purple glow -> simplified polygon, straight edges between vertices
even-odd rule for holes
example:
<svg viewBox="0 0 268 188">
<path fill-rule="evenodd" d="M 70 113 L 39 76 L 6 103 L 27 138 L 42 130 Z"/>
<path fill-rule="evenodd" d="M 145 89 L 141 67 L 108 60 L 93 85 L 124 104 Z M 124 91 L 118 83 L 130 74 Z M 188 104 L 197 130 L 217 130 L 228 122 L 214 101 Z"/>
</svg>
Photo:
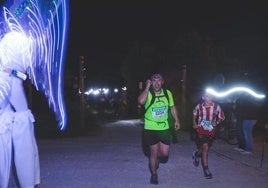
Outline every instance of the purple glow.
<svg viewBox="0 0 268 188">
<path fill-rule="evenodd" d="M 65 56 L 67 44 L 67 39 L 69 24 L 69 1 L 67 0 L 15 0 L 13 1 L 7 1 L 1 9 L 3 18 L 2 18 L 0 28 L 1 31 L 0 38 L 5 38 L 6 43 L 16 40 L 25 40 L 25 46 L 17 46 L 16 42 L 12 47 L 12 42 L 9 45 L 13 52 L 16 51 L 15 55 L 8 56 L 0 62 L 0 69 L 3 70 L 6 68 L 13 68 L 14 64 L 13 61 L 21 63 L 16 68 L 20 71 L 27 73 L 30 79 L 38 91 L 42 92 L 46 97 L 50 107 L 53 111 L 57 119 L 60 130 L 65 130 L 67 122 L 66 112 L 63 91 L 63 77 L 65 62 Z"/>
</svg>

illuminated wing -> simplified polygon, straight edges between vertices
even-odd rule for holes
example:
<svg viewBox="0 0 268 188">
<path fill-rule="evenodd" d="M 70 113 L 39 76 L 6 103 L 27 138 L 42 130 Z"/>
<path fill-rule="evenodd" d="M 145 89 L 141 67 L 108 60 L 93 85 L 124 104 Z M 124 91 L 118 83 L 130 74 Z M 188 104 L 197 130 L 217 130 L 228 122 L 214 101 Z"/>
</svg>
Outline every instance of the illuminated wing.
<svg viewBox="0 0 268 188">
<path fill-rule="evenodd" d="M 58 125 L 61 130 L 65 130 L 67 121 L 63 90 L 63 80 L 66 46 L 69 23 L 69 0 L 15 0 L 13 1 L 7 1 L 3 8 L 3 13 L 4 21 L 1 23 L 5 25 L 4 29 L 6 32 L 13 31 L 19 32 L 24 34 L 34 41 L 30 53 L 30 62 L 26 62 L 22 65 L 25 69 L 30 79 L 37 89 L 39 91 L 43 93 L 47 99 L 50 107 L 53 111 L 58 121 Z"/>
</svg>

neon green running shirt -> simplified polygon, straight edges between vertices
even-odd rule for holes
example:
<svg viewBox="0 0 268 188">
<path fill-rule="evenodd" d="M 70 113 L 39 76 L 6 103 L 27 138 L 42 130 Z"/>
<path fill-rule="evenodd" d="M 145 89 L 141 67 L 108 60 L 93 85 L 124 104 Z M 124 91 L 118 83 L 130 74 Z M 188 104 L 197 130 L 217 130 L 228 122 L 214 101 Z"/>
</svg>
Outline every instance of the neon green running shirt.
<svg viewBox="0 0 268 188">
<path fill-rule="evenodd" d="M 156 94 L 154 103 L 148 108 L 152 99 L 152 95 L 149 91 L 147 99 L 144 106 L 147 111 L 145 112 L 144 119 L 144 129 L 149 130 L 164 130 L 169 129 L 168 118 L 168 113 L 169 107 L 174 106 L 174 101 L 172 93 L 168 90 L 167 91 L 168 96 L 169 98 L 169 102 L 168 100 L 165 96 L 163 90 L 164 89 L 162 89 L 160 94 Z"/>
</svg>

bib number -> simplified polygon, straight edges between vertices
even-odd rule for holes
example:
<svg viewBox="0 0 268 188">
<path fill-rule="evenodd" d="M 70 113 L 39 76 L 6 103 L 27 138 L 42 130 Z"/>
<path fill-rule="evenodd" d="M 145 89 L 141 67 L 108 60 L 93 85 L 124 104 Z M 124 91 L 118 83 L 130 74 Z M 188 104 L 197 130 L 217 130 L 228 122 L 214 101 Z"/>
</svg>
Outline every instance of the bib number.
<svg viewBox="0 0 268 188">
<path fill-rule="evenodd" d="M 208 120 L 203 120 L 205 119 L 201 120 L 200 126 L 201 125 L 202 126 L 204 130 L 212 131 L 213 130 L 212 121 Z"/>
<path fill-rule="evenodd" d="M 166 116 L 167 112 L 167 111 L 166 107 L 156 107 L 152 109 L 152 117 L 156 119 L 158 118 L 162 118 Z"/>
</svg>

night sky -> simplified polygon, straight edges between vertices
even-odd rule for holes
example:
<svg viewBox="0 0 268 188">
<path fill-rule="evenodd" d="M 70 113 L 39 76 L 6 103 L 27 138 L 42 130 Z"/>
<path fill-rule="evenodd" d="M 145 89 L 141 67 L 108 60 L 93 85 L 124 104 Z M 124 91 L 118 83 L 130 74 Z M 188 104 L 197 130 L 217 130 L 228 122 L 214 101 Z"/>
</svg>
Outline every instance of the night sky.
<svg viewBox="0 0 268 188">
<path fill-rule="evenodd" d="M 229 56 L 235 57 L 246 56 L 249 62 L 253 62 L 255 66 L 261 66 L 268 61 L 268 22 L 267 24 L 268 14 L 267 7 L 264 2 L 256 1 L 225 1 L 174 1 L 174 4 L 167 1 L 100 1 L 70 0 L 70 26 L 68 42 L 68 47 L 66 59 L 66 70 L 72 72 L 77 75 L 79 70 L 79 56 L 84 56 L 87 70 L 87 79 L 92 80 L 108 80 L 112 78 L 119 79 L 119 68 L 123 61 L 128 51 L 129 44 L 134 41 L 144 41 L 162 39 L 166 35 L 178 32 L 185 27 L 191 27 L 198 31 L 202 36 L 208 36 L 217 44 L 224 47 Z"/>
<path fill-rule="evenodd" d="M 249 59 L 260 64 L 262 64 L 267 61 L 268 40 L 268 24 L 267 22 L 268 14 L 264 4 L 255 2 L 249 3 L 242 1 L 228 3 L 225 1 L 213 1 L 213 3 L 193 3 L 195 1 L 185 1 L 186 3 L 170 4 L 166 1 L 144 1 L 140 3 L 136 1 L 125 3 L 91 3 L 87 1 L 82 1 L 72 0 L 70 4 L 71 15 L 69 42 L 68 63 L 67 67 L 73 66 L 79 62 L 79 56 L 84 55 L 87 69 L 88 79 L 107 79 L 108 74 L 119 75 L 119 67 L 127 52 L 128 44 L 135 40 L 141 41 L 160 38 L 169 33 L 175 33 L 185 26 L 194 28 L 202 34 L 211 38 L 217 43 L 225 47 L 229 55 L 234 56 L 238 56 L 247 54 Z"/>
</svg>

